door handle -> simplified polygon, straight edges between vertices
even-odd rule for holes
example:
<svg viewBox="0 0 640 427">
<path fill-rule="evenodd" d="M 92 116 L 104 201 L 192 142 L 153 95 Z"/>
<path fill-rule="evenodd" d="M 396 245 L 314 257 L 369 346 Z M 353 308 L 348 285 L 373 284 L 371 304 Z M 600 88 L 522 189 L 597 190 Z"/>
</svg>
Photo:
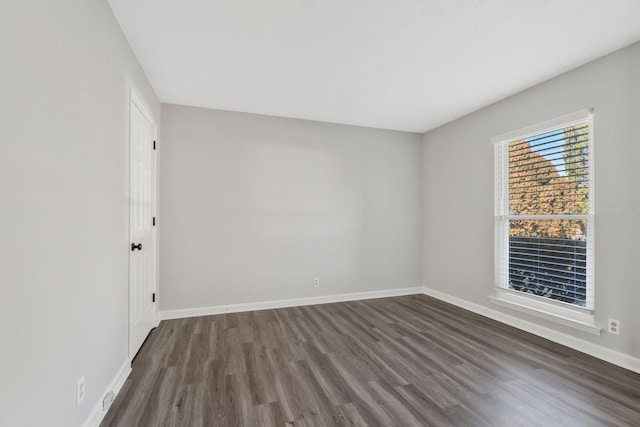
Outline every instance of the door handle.
<svg viewBox="0 0 640 427">
<path fill-rule="evenodd" d="M 139 243 L 136 245 L 135 243 L 131 243 L 131 250 L 134 251 L 137 249 L 140 250 L 142 250 L 142 245 L 143 244 Z"/>
</svg>

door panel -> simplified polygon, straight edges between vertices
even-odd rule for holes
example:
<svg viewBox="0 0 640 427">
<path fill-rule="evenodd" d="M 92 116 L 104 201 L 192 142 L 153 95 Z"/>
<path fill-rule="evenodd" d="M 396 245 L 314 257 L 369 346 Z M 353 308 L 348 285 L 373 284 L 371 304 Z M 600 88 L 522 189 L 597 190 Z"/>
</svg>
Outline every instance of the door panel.
<svg viewBox="0 0 640 427">
<path fill-rule="evenodd" d="M 130 253 L 130 357 L 134 356 L 137 352 L 155 323 L 155 305 L 152 298 L 155 291 L 155 259 L 155 245 L 152 221 L 154 213 L 155 197 L 154 160 L 153 142 L 155 134 L 155 125 L 132 98 L 131 106 L 130 135 Z"/>
</svg>

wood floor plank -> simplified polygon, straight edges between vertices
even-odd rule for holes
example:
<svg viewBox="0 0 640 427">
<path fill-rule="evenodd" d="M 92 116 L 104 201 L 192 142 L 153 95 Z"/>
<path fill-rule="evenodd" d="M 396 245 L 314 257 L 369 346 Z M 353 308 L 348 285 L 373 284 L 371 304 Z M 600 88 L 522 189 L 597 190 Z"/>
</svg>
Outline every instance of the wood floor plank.
<svg viewBox="0 0 640 427">
<path fill-rule="evenodd" d="M 509 426 L 640 426 L 640 375 L 421 294 L 409 296 L 219 315 L 164 321 L 153 331 L 134 360 L 131 373 L 101 425 L 105 427 L 287 426 L 292 427 L 319 426 Z"/>
</svg>

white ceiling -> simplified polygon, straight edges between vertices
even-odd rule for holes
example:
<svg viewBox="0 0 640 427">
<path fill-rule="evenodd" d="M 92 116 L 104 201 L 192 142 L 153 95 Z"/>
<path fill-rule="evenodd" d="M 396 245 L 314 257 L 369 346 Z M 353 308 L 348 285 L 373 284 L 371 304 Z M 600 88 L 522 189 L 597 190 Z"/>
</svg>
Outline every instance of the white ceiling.
<svg viewBox="0 0 640 427">
<path fill-rule="evenodd" d="M 418 132 L 424 132 L 640 39 L 640 0 L 108 0 L 117 18 L 159 97 L 161 102 Z"/>
</svg>

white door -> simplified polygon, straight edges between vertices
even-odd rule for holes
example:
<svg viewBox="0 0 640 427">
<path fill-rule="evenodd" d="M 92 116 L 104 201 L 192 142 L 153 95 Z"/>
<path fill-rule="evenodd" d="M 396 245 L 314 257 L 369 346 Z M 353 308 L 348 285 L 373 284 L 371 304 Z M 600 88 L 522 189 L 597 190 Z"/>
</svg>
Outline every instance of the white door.
<svg viewBox="0 0 640 427">
<path fill-rule="evenodd" d="M 130 337 L 129 354 L 131 359 L 135 356 L 148 334 L 155 325 L 156 315 L 155 303 L 156 281 L 156 264 L 154 224 L 155 192 L 155 159 L 154 152 L 155 124 L 139 101 L 132 95 L 130 113 L 130 218 L 129 273 Z"/>
</svg>

